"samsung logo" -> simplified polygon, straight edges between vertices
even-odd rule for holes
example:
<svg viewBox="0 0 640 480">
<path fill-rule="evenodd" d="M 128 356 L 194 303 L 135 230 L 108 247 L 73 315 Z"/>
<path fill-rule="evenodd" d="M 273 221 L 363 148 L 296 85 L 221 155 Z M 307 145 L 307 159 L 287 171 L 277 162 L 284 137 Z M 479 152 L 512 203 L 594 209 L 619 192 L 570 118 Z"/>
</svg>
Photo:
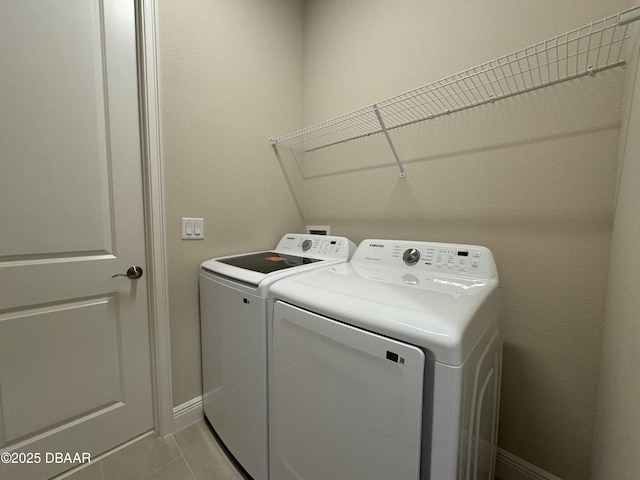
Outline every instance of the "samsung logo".
<svg viewBox="0 0 640 480">
<path fill-rule="evenodd" d="M 370 243 L 369 246 L 371 247 L 380 248 L 384 248 L 384 244 Z"/>
</svg>

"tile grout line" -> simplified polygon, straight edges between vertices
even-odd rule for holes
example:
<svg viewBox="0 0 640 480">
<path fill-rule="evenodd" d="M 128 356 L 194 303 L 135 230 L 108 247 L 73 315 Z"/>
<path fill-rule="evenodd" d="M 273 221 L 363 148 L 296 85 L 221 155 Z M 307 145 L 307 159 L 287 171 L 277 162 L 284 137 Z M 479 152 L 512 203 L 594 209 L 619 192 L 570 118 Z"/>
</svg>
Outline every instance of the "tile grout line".
<svg viewBox="0 0 640 480">
<path fill-rule="evenodd" d="M 171 440 L 172 438 L 173 442 L 180 453 L 180 455 L 183 459 L 186 465 L 193 480 L 197 480 L 196 477 L 183 452 L 175 438 L 174 435 L 171 435 Z"/>
<path fill-rule="evenodd" d="M 186 461 L 181 454 L 180 455 L 171 460 L 167 463 L 162 466 L 151 472 L 150 472 L 143 477 L 143 480 L 151 477 L 161 470 L 173 463 L 181 459 L 185 461 L 186 464 Z"/>
</svg>

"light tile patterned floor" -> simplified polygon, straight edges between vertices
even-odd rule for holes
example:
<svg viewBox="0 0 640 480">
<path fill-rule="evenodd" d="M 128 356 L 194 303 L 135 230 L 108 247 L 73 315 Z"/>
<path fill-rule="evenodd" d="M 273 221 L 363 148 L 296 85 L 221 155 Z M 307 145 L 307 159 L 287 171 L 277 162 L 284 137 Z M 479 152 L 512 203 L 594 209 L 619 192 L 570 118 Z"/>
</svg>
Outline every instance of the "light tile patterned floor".
<svg viewBox="0 0 640 480">
<path fill-rule="evenodd" d="M 245 480 L 245 478 L 234 466 L 220 447 L 204 420 L 201 420 L 161 440 L 153 434 L 147 436 L 67 476 L 63 476 L 65 480 Z"/>
</svg>

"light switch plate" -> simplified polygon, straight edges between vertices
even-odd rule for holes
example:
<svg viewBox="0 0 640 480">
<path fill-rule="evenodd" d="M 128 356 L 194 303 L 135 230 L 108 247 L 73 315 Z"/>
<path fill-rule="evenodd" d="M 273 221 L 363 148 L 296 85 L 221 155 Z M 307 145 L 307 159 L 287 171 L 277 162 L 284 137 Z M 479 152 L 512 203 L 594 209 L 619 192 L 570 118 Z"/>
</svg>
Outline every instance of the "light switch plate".
<svg viewBox="0 0 640 480">
<path fill-rule="evenodd" d="M 202 218 L 182 217 L 182 239 L 189 240 L 199 240 L 204 238 L 204 219 Z"/>
</svg>

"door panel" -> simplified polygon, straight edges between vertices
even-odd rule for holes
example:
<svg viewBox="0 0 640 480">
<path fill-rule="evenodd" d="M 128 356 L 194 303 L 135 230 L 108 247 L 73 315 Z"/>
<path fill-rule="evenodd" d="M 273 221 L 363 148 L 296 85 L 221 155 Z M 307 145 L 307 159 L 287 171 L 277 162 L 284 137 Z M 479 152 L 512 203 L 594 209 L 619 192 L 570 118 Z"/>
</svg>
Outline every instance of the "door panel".
<svg viewBox="0 0 640 480">
<path fill-rule="evenodd" d="M 79 464 L 45 462 L 45 452 L 88 452 L 95 456 L 153 427 L 146 275 L 136 281 L 111 275 L 125 272 L 130 265 L 144 265 L 145 258 L 139 125 L 134 1 L 64 0 L 3 0 L 0 4 L 0 102 L 4 111 L 0 118 L 0 336 L 0 451 L 40 453 L 43 461 L 32 465 L 0 464 L 0 478 L 43 479 Z"/>
<path fill-rule="evenodd" d="M 58 2 L 10 0 L 0 4 L 0 18 L 5 19 L 0 30 L 0 48 L 4 73 L 0 78 L 3 112 L 0 131 L 2 150 L 3 189 L 0 205 L 3 220 L 12 233 L 3 239 L 2 255 L 38 258 L 56 254 L 93 251 L 111 252 L 108 129 L 105 114 L 107 108 L 105 66 L 101 60 L 104 38 L 98 2 L 78 0 Z M 42 225 L 47 225 L 46 235 L 42 235 Z"/>
<path fill-rule="evenodd" d="M 1 417 L 3 437 L 0 441 L 7 444 L 53 425 L 58 425 L 123 400 L 121 380 L 121 356 L 119 352 L 119 324 L 113 321 L 117 298 L 110 296 L 37 308 L 31 308 L 0 316 L 1 331 L 0 342 L 0 362 L 3 374 L 2 383 L 3 388 Z M 42 408 L 42 395 L 45 391 L 47 395 L 47 401 L 56 408 Z"/>
</svg>

